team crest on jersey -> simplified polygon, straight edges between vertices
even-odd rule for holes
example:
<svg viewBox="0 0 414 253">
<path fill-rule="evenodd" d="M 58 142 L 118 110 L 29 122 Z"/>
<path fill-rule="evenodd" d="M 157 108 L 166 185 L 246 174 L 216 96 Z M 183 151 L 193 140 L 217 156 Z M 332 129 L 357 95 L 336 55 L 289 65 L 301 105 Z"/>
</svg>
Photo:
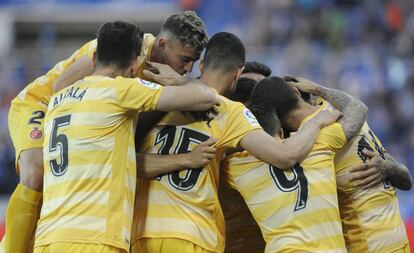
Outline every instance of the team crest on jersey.
<svg viewBox="0 0 414 253">
<path fill-rule="evenodd" d="M 30 133 L 30 137 L 33 139 L 38 139 L 42 137 L 42 132 L 41 130 L 37 128 L 33 128 L 33 129 Z"/>
<path fill-rule="evenodd" d="M 145 86 L 151 89 L 159 89 L 160 87 L 160 85 L 149 81 L 143 79 L 139 79 L 140 83 Z"/>
<path fill-rule="evenodd" d="M 249 109 L 245 108 L 244 110 L 244 114 L 246 118 L 252 126 L 260 126 L 260 125 L 257 120 L 255 116 L 253 114 Z"/>
</svg>

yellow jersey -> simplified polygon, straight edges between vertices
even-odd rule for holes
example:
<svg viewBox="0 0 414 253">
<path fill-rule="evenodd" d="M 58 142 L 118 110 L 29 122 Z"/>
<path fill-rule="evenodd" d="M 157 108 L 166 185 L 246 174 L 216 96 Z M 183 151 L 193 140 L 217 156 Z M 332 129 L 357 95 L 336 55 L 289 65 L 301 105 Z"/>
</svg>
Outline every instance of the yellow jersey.
<svg viewBox="0 0 414 253">
<path fill-rule="evenodd" d="M 367 123 L 365 123 L 358 134 L 341 150 L 337 154 L 335 158 L 335 167 L 337 175 L 338 194 L 345 239 L 349 252 L 356 253 L 363 252 L 382 253 L 393 252 L 406 246 L 408 241 L 403 221 L 400 215 L 398 201 L 395 188 L 391 186 L 389 182 L 383 182 L 369 189 L 362 190 L 349 181 L 349 170 L 353 167 L 362 163 L 367 162 L 367 158 L 362 152 L 363 148 L 372 151 L 376 151 L 384 158 L 384 149 L 381 143 L 369 127 Z"/>
<path fill-rule="evenodd" d="M 225 218 L 226 234 L 226 240 L 225 253 L 241 253 L 245 252 L 252 253 L 264 253 L 265 245 L 260 229 L 239 192 L 227 186 L 222 178 L 221 178 L 218 190 L 221 207 Z"/>
<path fill-rule="evenodd" d="M 338 191 L 339 208 L 342 220 L 345 240 L 348 251 L 354 253 L 363 253 L 367 252 L 384 253 L 393 252 L 403 248 L 408 245 L 408 241 L 403 221 L 400 215 L 398 201 L 395 188 L 391 186 L 389 182 L 383 182 L 372 188 L 364 190 L 355 186 L 355 184 L 349 181 L 349 172 L 351 168 L 362 163 L 367 162 L 367 157 L 361 152 L 364 148 L 371 151 L 377 151 L 383 159 L 385 150 L 380 141 L 370 128 L 366 122 L 365 122 L 359 133 L 351 140 L 347 144 L 344 148 L 338 151 L 334 161 Z M 330 111 L 334 108 L 324 100 L 318 97 L 317 103 L 326 103 Z"/>
<path fill-rule="evenodd" d="M 42 246 L 57 242 L 104 244 L 128 250 L 130 245 L 130 235 L 133 213 L 136 183 L 136 163 L 134 139 L 136 118 L 139 112 L 154 110 L 163 89 L 160 85 L 140 79 L 125 78 L 121 77 L 113 78 L 101 76 L 89 76 L 52 96 L 45 119 L 45 138 L 43 147 L 44 161 L 44 173 L 43 204 L 36 232 L 35 247 Z"/>
<path fill-rule="evenodd" d="M 229 100 L 219 95 L 220 100 L 219 113 L 214 120 L 208 123 L 195 121 L 190 114 L 178 112 L 170 112 L 162 119 L 148 135 L 143 143 L 143 152 L 161 154 L 174 154 L 187 152 L 191 150 L 198 144 L 212 137 L 217 139 L 215 146 L 217 150 L 216 156 L 207 167 L 198 169 L 189 169 L 158 176 L 151 180 L 141 180 L 138 189 L 133 229 L 133 242 L 143 238 L 175 238 L 189 241 L 207 250 L 214 252 L 224 252 L 224 220 L 217 194 L 219 175 L 219 165 L 226 149 L 237 147 L 241 139 L 249 132 L 261 128 L 251 112 L 240 103 Z"/>
<path fill-rule="evenodd" d="M 91 58 L 92 58 L 97 46 L 97 41 L 96 39 L 87 43 L 73 53 L 69 58 L 62 61 L 58 63 L 50 70 L 44 75 L 36 79 L 28 85 L 17 95 L 16 99 L 31 101 L 42 104 L 47 106 L 49 102 L 50 98 L 53 94 L 52 86 L 60 75 L 72 64 L 82 57 L 86 55 Z M 146 33 L 144 36 L 141 52 L 141 54 L 138 58 L 138 65 L 136 77 L 144 78 L 142 72 L 146 67 L 145 59 L 149 59 L 151 52 L 155 39 L 154 35 Z"/>
<path fill-rule="evenodd" d="M 225 178 L 229 185 L 240 192 L 261 230 L 266 243 L 266 252 L 346 252 L 345 242 L 343 237 L 337 197 L 334 166 L 334 157 L 337 151 L 345 145 L 346 139 L 340 124 L 335 123 L 321 130 L 311 151 L 304 161 L 287 170 L 279 169 L 260 160 L 251 155 L 246 151 L 230 155 L 226 160 L 224 168 Z M 315 116 L 320 110 L 325 109 L 326 105 L 322 105 L 315 113 L 307 117 L 303 123 Z"/>
</svg>

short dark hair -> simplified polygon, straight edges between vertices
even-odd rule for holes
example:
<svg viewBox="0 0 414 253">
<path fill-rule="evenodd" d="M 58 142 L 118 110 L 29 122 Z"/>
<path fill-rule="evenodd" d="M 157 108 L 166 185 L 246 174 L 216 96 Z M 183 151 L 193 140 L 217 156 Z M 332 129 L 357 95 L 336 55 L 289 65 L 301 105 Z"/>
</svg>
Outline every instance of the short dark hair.
<svg viewBox="0 0 414 253">
<path fill-rule="evenodd" d="M 225 32 L 219 32 L 212 37 L 207 44 L 205 53 L 203 61 L 205 68 L 218 69 L 225 71 L 231 71 L 244 66 L 245 60 L 245 48 L 243 44 L 239 38 L 235 35 L 231 33 Z"/>
<path fill-rule="evenodd" d="M 97 34 L 97 60 L 99 64 L 108 65 L 115 65 L 119 68 L 123 69 L 128 67 L 131 63 L 140 53 L 142 45 L 143 32 L 138 26 L 125 22 L 117 21 L 115 22 L 109 22 L 102 25 Z"/>
<path fill-rule="evenodd" d="M 243 103 L 243 104 L 247 103 L 255 86 L 257 83 L 257 81 L 250 78 L 249 78 L 242 77 L 238 79 L 235 91 L 234 92 L 230 97 L 231 100 Z"/>
<path fill-rule="evenodd" d="M 258 83 L 252 93 L 251 100 L 251 105 L 257 104 L 261 104 L 262 107 L 268 110 L 276 112 L 279 118 L 283 121 L 286 116 L 298 107 L 299 98 L 292 89 L 282 78 L 273 76 L 264 79 Z"/>
<path fill-rule="evenodd" d="M 182 11 L 168 17 L 161 27 L 161 34 L 167 32 L 171 33 L 174 36 L 185 46 L 195 48 L 201 52 L 206 46 L 208 40 L 208 36 L 202 20 L 197 15 L 194 11 Z"/>
<path fill-rule="evenodd" d="M 275 110 L 269 110 L 269 108 L 266 108 L 264 104 L 262 103 L 253 103 L 249 102 L 248 107 L 255 116 L 259 123 L 262 127 L 265 132 L 272 136 L 276 134 L 280 135 L 281 129 L 281 124 L 279 119 Z"/>
<path fill-rule="evenodd" d="M 257 83 L 257 81 L 253 79 L 246 77 L 241 77 L 237 82 L 236 88 L 233 94 L 231 95 L 230 99 L 234 101 L 240 102 L 244 104 L 247 103 L 255 86 Z M 266 77 L 270 76 L 271 72 L 271 69 L 266 65 L 262 63 L 260 63 L 256 61 L 247 61 L 244 66 L 244 69 L 242 73 L 253 73 L 262 75 Z"/>
<path fill-rule="evenodd" d="M 247 61 L 245 64 L 244 69 L 242 73 L 255 73 L 260 74 L 266 77 L 268 77 L 270 76 L 272 72 L 270 68 L 266 65 L 262 63 L 255 61 Z"/>
</svg>

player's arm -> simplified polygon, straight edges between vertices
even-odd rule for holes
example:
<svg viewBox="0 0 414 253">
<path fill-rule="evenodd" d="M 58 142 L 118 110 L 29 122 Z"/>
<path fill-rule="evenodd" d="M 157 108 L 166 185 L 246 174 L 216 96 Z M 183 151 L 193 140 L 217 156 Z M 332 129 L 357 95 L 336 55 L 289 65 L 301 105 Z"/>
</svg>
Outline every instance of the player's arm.
<svg viewBox="0 0 414 253">
<path fill-rule="evenodd" d="M 155 110 L 160 111 L 202 111 L 207 110 L 211 108 L 215 105 L 219 104 L 219 99 L 207 85 L 200 81 L 196 79 L 190 81 L 186 84 L 181 86 L 170 86 L 164 87 L 157 104 Z"/>
<path fill-rule="evenodd" d="M 297 88 L 302 91 L 310 93 L 316 96 L 319 96 L 325 99 L 337 109 L 343 112 L 343 117 L 337 122 L 341 124 L 347 141 L 351 140 L 360 130 L 363 125 L 365 121 L 368 110 L 368 107 L 358 99 L 342 91 L 328 88 L 324 87 L 309 80 L 302 78 L 292 78 L 287 82 L 292 86 Z"/>
<path fill-rule="evenodd" d="M 216 140 L 211 138 L 206 141 L 198 145 L 190 152 L 182 154 L 168 155 L 160 155 L 156 154 L 140 153 L 136 154 L 137 162 L 138 177 L 143 178 L 152 178 L 159 175 L 174 171 L 186 169 L 191 168 L 201 168 L 207 165 L 215 156 L 216 149 L 211 146 L 215 144 Z"/>
<path fill-rule="evenodd" d="M 393 186 L 401 190 L 410 190 L 412 187 L 412 178 L 408 168 L 404 165 L 396 161 L 392 156 L 385 152 L 385 159 L 381 158 L 377 152 L 373 152 L 365 150 L 363 150 L 363 154 L 367 156 L 370 160 L 366 163 L 361 164 L 356 166 L 350 170 L 351 176 L 350 181 L 357 181 L 356 186 L 366 189 L 376 185 L 384 180 L 389 180 Z"/>
<path fill-rule="evenodd" d="M 240 146 L 258 158 L 279 168 L 290 168 L 295 164 L 304 160 L 312 148 L 317 138 L 320 129 L 335 122 L 342 115 L 338 112 L 334 112 L 322 111 L 315 117 L 309 121 L 293 136 L 287 139 L 283 142 L 277 140 L 262 130 L 255 130 L 250 132 L 243 137 L 240 142 Z"/>
<path fill-rule="evenodd" d="M 87 76 L 91 75 L 93 72 L 93 64 L 92 60 L 88 55 L 84 55 L 71 64 L 68 68 L 64 70 L 60 76 L 58 77 L 53 85 L 53 92 L 55 93 L 62 89 L 63 89 L 82 79 Z"/>
</svg>

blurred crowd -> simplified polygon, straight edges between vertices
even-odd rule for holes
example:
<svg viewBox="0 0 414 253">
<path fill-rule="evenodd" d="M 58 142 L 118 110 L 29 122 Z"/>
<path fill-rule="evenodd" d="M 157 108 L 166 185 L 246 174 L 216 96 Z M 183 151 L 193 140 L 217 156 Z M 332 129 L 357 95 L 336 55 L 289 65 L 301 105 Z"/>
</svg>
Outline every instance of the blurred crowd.
<svg viewBox="0 0 414 253">
<path fill-rule="evenodd" d="M 324 85 L 344 90 L 358 97 L 370 107 L 368 122 L 388 150 L 395 158 L 409 166 L 414 175 L 414 5 L 414 1 L 374 0 L 361 1 L 351 0 L 235 0 L 223 1 L 219 0 L 178 0 L 181 7 L 195 9 L 205 21 L 209 34 L 224 30 L 236 33 L 245 41 L 248 51 L 248 59 L 262 61 L 271 67 L 275 75 L 299 75 L 316 81 Z M 7 114 L 11 99 L 28 83 L 35 77 L 40 75 L 51 66 L 41 66 L 37 69 L 29 68 L 19 59 L 10 60 L 10 55 L 0 55 L 0 176 L 1 180 L 0 193 L 10 192 L 16 181 L 14 170 L 14 152 L 8 136 L 7 123 Z M 49 62 L 42 59 L 38 62 Z"/>
<path fill-rule="evenodd" d="M 368 122 L 385 146 L 389 153 L 408 166 L 414 175 L 414 5 L 414 1 L 374 0 L 361 1 L 343 0 L 299 0 L 295 1 L 283 0 L 232 0 L 222 13 L 232 13 L 233 18 L 225 21 L 214 22 L 215 18 L 209 17 L 209 8 L 204 2 L 197 6 L 208 24 L 207 27 L 212 27 L 217 30 L 228 30 L 239 34 L 247 44 L 249 59 L 262 61 L 268 64 L 276 75 L 296 75 L 308 78 L 327 86 L 344 90 L 358 97 L 369 106 Z M 229 9 L 235 10 L 236 14 Z"/>
</svg>

